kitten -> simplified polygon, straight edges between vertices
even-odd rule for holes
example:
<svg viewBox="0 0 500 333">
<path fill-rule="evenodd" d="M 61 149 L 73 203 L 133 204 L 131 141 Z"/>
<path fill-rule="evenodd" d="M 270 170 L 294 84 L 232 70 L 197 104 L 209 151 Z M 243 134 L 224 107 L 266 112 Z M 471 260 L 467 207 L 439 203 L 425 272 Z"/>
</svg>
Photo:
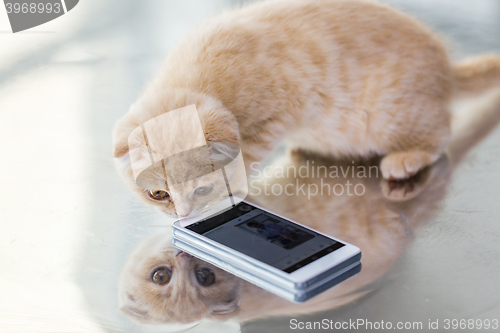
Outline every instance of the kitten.
<svg viewBox="0 0 500 333">
<path fill-rule="evenodd" d="M 294 177 L 293 173 L 286 176 L 280 175 L 278 167 L 273 177 L 251 178 L 251 188 L 264 190 L 264 180 L 270 188 L 273 184 L 280 184 L 282 188 L 289 184 L 291 188 L 315 184 L 320 188 L 324 182 L 331 188 L 337 184 L 345 185 L 346 181 L 364 186 L 366 192 L 362 195 L 351 195 L 317 194 L 307 198 L 306 194 L 273 196 L 253 195 L 251 200 L 278 213 L 318 230 L 359 246 L 363 252 L 361 273 L 303 304 L 294 304 L 285 300 L 198 259 L 183 254 L 172 246 L 168 235 L 164 233 L 145 239 L 130 257 L 122 273 L 119 291 L 121 311 L 136 321 L 147 323 L 193 322 L 204 318 L 215 319 L 225 319 L 232 318 L 243 321 L 269 316 L 305 314 L 335 308 L 358 299 L 376 288 L 377 282 L 398 258 L 412 240 L 417 229 L 431 218 L 446 194 L 446 188 L 453 170 L 467 152 L 496 126 L 500 120 L 500 93 L 488 103 L 470 112 L 463 113 L 454 125 L 455 132 L 450 143 L 448 153 L 434 164 L 408 180 L 396 182 L 382 179 L 374 174 L 372 178 L 352 177 L 350 171 L 344 178 Z M 285 170 L 292 165 L 296 169 L 305 166 L 310 168 L 322 166 L 353 167 L 352 161 L 338 161 L 296 152 L 273 164 Z M 168 278 L 163 280 L 163 286 L 154 282 L 153 277 L 160 267 L 168 268 Z M 364 166 L 377 165 L 378 159 L 357 163 L 353 166 Z M 197 276 L 199 269 L 210 270 L 201 275 L 201 283 Z M 209 274 L 209 281 L 215 281 L 210 285 L 204 285 Z"/>
<path fill-rule="evenodd" d="M 223 14 L 207 22 L 180 42 L 171 52 L 156 77 L 126 115 L 117 123 L 114 132 L 114 156 L 118 159 L 123 177 L 142 199 L 168 214 L 185 216 L 201 209 L 192 205 L 179 214 L 173 198 L 162 174 L 151 173 L 146 187 L 136 185 L 131 175 L 128 153 L 128 137 L 133 130 L 145 122 L 167 112 L 192 104 L 196 104 L 207 142 L 239 144 L 247 167 L 253 162 L 262 160 L 280 144 L 286 142 L 290 147 L 327 156 L 383 156 L 380 167 L 385 179 L 404 179 L 436 161 L 445 149 L 450 137 L 449 99 L 469 94 L 477 94 L 500 84 L 500 57 L 496 55 L 479 56 L 457 64 L 451 64 L 442 41 L 426 26 L 410 17 L 387 6 L 370 1 L 324 0 L 277 0 L 259 3 Z M 188 138 L 195 133 L 180 131 L 173 136 Z M 200 187 L 212 187 L 208 178 L 194 185 Z M 172 134 L 159 132 L 159 140 L 167 141 Z"/>
<path fill-rule="evenodd" d="M 229 315 L 234 316 L 238 309 L 239 295 L 241 287 L 240 279 L 214 266 L 177 249 L 171 243 L 168 233 L 162 233 L 150 237 L 145 240 L 137 247 L 129 258 L 122 272 L 119 284 L 119 297 L 120 311 L 139 323 L 156 324 L 167 322 L 187 323 L 197 321 L 207 317 L 215 319 L 224 319 Z"/>
</svg>

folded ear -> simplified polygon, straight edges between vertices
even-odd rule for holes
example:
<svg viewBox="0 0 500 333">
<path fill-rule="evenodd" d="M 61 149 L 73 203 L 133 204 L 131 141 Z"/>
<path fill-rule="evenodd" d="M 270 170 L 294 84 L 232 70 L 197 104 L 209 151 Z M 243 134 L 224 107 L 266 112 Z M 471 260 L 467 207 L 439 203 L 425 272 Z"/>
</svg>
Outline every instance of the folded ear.
<svg viewBox="0 0 500 333">
<path fill-rule="evenodd" d="M 150 317 L 147 311 L 131 305 L 127 305 L 119 308 L 119 311 L 126 315 L 130 318 L 140 323 L 147 323 Z"/>
<path fill-rule="evenodd" d="M 218 142 L 231 143 L 238 144 L 240 139 L 239 126 L 237 121 L 233 114 L 219 103 L 211 108 L 208 108 L 201 106 L 197 108 L 206 141 L 207 143 Z"/>
<path fill-rule="evenodd" d="M 129 144 L 128 140 L 131 133 L 145 121 L 140 117 L 141 113 L 141 103 L 136 103 L 131 105 L 128 113 L 118 120 L 113 129 L 113 144 L 114 152 L 113 154 L 116 159 L 123 156 L 129 152 Z"/>
<path fill-rule="evenodd" d="M 115 144 L 114 150 L 113 154 L 115 158 L 119 158 L 128 153 L 129 151 L 129 149 L 128 144 L 124 144 L 120 142 L 120 143 Z"/>
<path fill-rule="evenodd" d="M 211 315 L 212 315 L 218 319 L 227 319 L 233 317 L 239 312 L 239 308 L 238 304 L 239 302 L 239 298 L 237 297 L 232 300 L 227 302 L 223 302 L 218 304 L 213 305 L 211 309 L 212 310 Z"/>
<path fill-rule="evenodd" d="M 224 166 L 235 159 L 238 155 L 240 151 L 239 145 L 237 143 L 221 142 L 209 142 L 210 152 L 210 158 L 216 166 Z"/>
<path fill-rule="evenodd" d="M 131 132 L 130 127 L 132 126 L 127 126 L 127 117 L 124 117 L 116 123 L 113 132 L 113 156 L 116 158 L 122 157 L 129 152 L 128 139 Z"/>
</svg>

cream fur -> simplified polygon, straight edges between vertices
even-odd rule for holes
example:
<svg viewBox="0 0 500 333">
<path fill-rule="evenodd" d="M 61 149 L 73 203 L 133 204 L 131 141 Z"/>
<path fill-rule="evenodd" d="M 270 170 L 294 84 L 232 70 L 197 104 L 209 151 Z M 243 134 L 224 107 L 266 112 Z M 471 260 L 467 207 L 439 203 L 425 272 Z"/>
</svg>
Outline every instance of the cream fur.
<svg viewBox="0 0 500 333">
<path fill-rule="evenodd" d="M 176 257 L 179 251 L 173 247 L 168 234 L 163 233 L 147 238 L 137 247 L 129 258 L 121 274 L 119 292 L 121 311 L 136 321 L 147 323 L 195 322 L 204 318 L 222 320 L 232 318 L 243 321 L 270 316 L 292 316 L 333 309 L 353 301 L 378 288 L 378 282 L 411 242 L 416 231 L 430 219 L 437 210 L 446 193 L 448 183 L 455 168 L 469 151 L 495 128 L 500 121 L 500 94 L 496 93 L 472 111 L 464 113 L 454 125 L 456 130 L 451 140 L 446 156 L 410 179 L 399 182 L 385 180 L 380 177 L 364 178 L 352 178 L 350 171 L 346 177 L 334 178 L 279 176 L 278 168 L 272 177 L 252 177 L 252 187 L 264 190 L 264 180 L 270 188 L 273 184 L 297 186 L 327 183 L 331 188 L 336 184 L 362 184 L 366 190 L 364 195 L 314 195 L 308 199 L 306 195 L 280 196 L 254 195 L 251 200 L 280 214 L 315 229 L 359 246 L 363 254 L 361 261 L 363 266 L 361 273 L 303 304 L 293 304 L 196 258 Z M 352 162 L 328 159 L 295 151 L 273 164 L 280 167 L 322 166 L 353 167 Z M 193 271 L 199 267 L 206 267 L 214 271 L 218 283 L 208 287 L 199 286 L 193 278 Z M 173 269 L 172 281 L 164 286 L 156 286 L 150 279 L 153 270 L 161 265 Z M 367 167 L 378 164 L 378 159 L 357 162 L 353 165 Z"/>
<path fill-rule="evenodd" d="M 385 179 L 404 179 L 437 160 L 449 142 L 451 117 L 449 110 L 450 98 L 459 94 L 478 93 L 500 84 L 500 57 L 495 55 L 478 57 L 461 64 L 451 65 L 442 42 L 427 26 L 387 6 L 370 1 L 352 0 L 276 0 L 267 1 L 225 13 L 207 22 L 185 38 L 172 50 L 157 75 L 139 99 L 115 127 L 115 157 L 119 158 L 128 152 L 127 139 L 132 130 L 146 121 L 166 112 L 192 104 L 198 108 L 207 142 L 237 143 L 241 146 L 246 164 L 262 160 L 280 144 L 286 142 L 294 148 L 327 156 L 385 156 L 381 163 L 381 172 Z M 168 214 L 177 214 L 173 203 L 156 203 L 147 198 L 144 188 L 139 187 L 130 180 L 130 171 L 127 167 L 119 171 L 142 199 Z M 151 174 L 150 184 L 158 189 L 168 190 L 159 174 Z M 177 133 L 185 138 L 193 133 Z"/>
</svg>

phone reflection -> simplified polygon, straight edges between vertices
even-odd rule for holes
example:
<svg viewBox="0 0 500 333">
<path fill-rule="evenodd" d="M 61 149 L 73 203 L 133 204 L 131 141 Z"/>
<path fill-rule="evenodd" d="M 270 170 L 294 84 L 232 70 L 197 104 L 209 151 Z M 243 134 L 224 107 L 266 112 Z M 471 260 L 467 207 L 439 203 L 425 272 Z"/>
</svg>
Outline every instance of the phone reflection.
<svg viewBox="0 0 500 333">
<path fill-rule="evenodd" d="M 458 135 L 452 138 L 447 155 L 443 155 L 436 163 L 408 179 L 401 181 L 383 180 L 378 169 L 380 160 L 376 158 L 369 160 L 336 160 L 294 151 L 275 161 L 249 178 L 249 201 L 324 233 L 331 235 L 361 248 L 363 269 L 359 274 L 302 304 L 295 304 L 281 298 L 173 247 L 169 233 L 156 234 L 142 241 L 129 258 L 121 274 L 119 292 L 120 310 L 134 320 L 143 323 L 185 323 L 203 320 L 232 320 L 246 321 L 263 317 L 308 314 L 333 309 L 352 302 L 379 288 L 385 274 L 413 240 L 417 230 L 437 212 L 444 197 L 453 171 L 468 151 L 494 128 L 499 120 L 497 109 L 491 109 L 490 116 L 484 110 L 482 118 L 474 123 L 473 130 L 463 131 L 457 130 Z M 263 226 L 249 225 L 256 231 Z"/>
</svg>

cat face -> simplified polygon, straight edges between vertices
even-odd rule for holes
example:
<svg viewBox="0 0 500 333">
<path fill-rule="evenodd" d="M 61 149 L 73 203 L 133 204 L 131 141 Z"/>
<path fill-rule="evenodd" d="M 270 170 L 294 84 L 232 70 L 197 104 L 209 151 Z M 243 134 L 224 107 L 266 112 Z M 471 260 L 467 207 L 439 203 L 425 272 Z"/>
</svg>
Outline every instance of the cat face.
<svg viewBox="0 0 500 333">
<path fill-rule="evenodd" d="M 193 216 L 200 213 L 204 208 L 222 200 L 227 196 L 226 184 L 221 173 L 210 173 L 200 177 L 182 182 L 168 185 L 163 176 L 157 173 L 153 173 L 147 177 L 143 184 L 144 185 L 143 196 L 149 203 L 154 205 L 161 211 L 169 215 L 174 215 L 181 217 Z"/>
<path fill-rule="evenodd" d="M 131 107 L 129 113 L 118 122 L 114 131 L 115 158 L 119 172 L 126 183 L 138 196 L 143 201 L 154 206 L 164 213 L 176 217 L 192 216 L 202 211 L 205 207 L 227 197 L 227 188 L 219 168 L 233 159 L 239 152 L 239 137 L 238 124 L 234 116 L 217 101 L 206 96 L 182 90 L 175 90 L 159 95 L 151 95 L 147 94 Z M 171 155 L 167 151 L 177 144 L 200 135 L 200 128 L 195 126 L 186 126 L 185 119 L 176 118 L 179 124 L 172 124 L 172 117 L 162 117 L 169 112 L 195 103 L 206 146 Z M 128 138 L 151 119 L 155 119 L 154 127 L 147 130 L 149 144 L 154 141 L 154 147 L 144 145 L 135 147 Z M 152 165 L 135 174 L 131 165 Z M 151 164 L 151 155 L 169 157 L 162 160 L 155 159 L 155 165 Z M 232 173 L 228 172 L 228 178 Z"/>
<path fill-rule="evenodd" d="M 142 172 L 136 181 L 136 185 L 140 190 L 145 200 L 149 203 L 154 204 L 161 212 L 183 218 L 201 213 L 204 208 L 221 201 L 228 197 L 229 193 L 221 168 L 224 167 L 228 181 L 238 177 L 237 170 L 234 166 L 239 164 L 235 162 L 227 166 L 238 154 L 239 150 L 238 146 L 224 143 L 210 143 L 207 147 L 203 147 L 172 156 L 163 160 Z"/>
<path fill-rule="evenodd" d="M 204 318 L 225 319 L 237 314 L 241 280 L 234 276 L 214 266 L 192 256 L 173 247 L 168 234 L 164 233 L 150 237 L 142 242 L 130 257 L 120 277 L 119 294 L 119 310 L 135 321 L 142 323 L 154 324 L 165 323 L 189 323 L 198 321 Z"/>
</svg>

